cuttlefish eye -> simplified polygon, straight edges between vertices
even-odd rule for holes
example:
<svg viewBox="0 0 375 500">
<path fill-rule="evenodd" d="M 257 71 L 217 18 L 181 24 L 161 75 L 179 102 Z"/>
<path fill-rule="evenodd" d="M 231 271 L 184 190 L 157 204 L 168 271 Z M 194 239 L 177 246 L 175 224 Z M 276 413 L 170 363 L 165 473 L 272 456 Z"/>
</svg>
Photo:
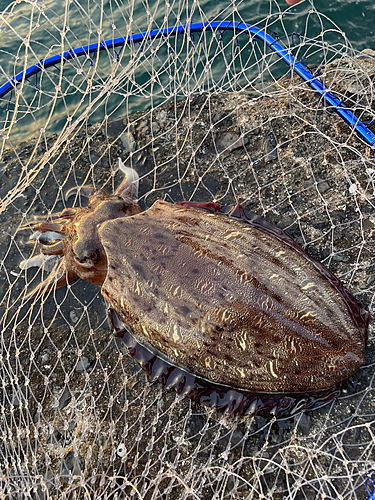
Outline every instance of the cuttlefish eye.
<svg viewBox="0 0 375 500">
<path fill-rule="evenodd" d="M 98 261 L 98 257 L 97 252 L 91 253 L 88 252 L 84 250 L 83 251 L 78 253 L 74 250 L 73 249 L 73 253 L 75 261 L 81 266 L 88 268 L 94 267 Z"/>
</svg>

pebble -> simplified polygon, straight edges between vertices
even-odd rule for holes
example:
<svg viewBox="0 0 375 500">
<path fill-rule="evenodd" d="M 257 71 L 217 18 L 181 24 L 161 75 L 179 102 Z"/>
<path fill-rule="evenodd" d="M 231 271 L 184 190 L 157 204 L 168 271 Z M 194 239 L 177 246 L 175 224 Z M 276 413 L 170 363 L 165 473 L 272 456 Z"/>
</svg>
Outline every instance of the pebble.
<svg viewBox="0 0 375 500">
<path fill-rule="evenodd" d="M 314 178 L 310 178 L 304 183 L 304 188 L 307 189 L 315 185 L 316 184 L 319 191 L 322 194 L 329 190 L 330 186 L 327 181 L 317 178 L 319 179 L 314 180 Z"/>
<path fill-rule="evenodd" d="M 126 455 L 126 448 L 124 443 L 121 443 L 117 448 L 116 452 L 119 457 L 122 458 Z"/>
<path fill-rule="evenodd" d="M 73 310 L 71 310 L 70 313 L 70 318 L 73 323 L 77 323 L 78 319 L 79 319 L 75 311 Z"/>
<path fill-rule="evenodd" d="M 218 140 L 218 146 L 221 151 L 225 150 L 229 150 L 231 152 L 242 147 L 248 143 L 249 141 L 250 140 L 246 137 L 242 138 L 237 134 L 232 132 L 229 132 L 225 134 Z"/>
<path fill-rule="evenodd" d="M 267 161 L 271 161 L 277 159 L 278 157 L 277 145 L 277 141 L 273 138 L 267 140 L 265 146 L 266 146 L 267 156 Z"/>
<path fill-rule="evenodd" d="M 87 357 L 82 357 L 78 363 L 75 369 L 76 372 L 81 372 L 86 370 L 90 365 L 90 363 Z"/>
<path fill-rule="evenodd" d="M 349 258 L 348 258 L 341 254 L 335 254 L 334 256 L 333 254 L 332 260 L 338 262 L 349 262 Z"/>
<path fill-rule="evenodd" d="M 59 408 L 60 410 L 64 408 L 70 403 L 72 396 L 68 387 L 66 387 L 59 401 Z"/>
<path fill-rule="evenodd" d="M 318 182 L 318 189 L 321 194 L 323 194 L 324 193 L 330 189 L 330 185 L 325 181 L 321 181 L 323 182 Z"/>
<path fill-rule="evenodd" d="M 312 421 L 311 417 L 307 414 L 306 413 L 302 413 L 298 423 L 298 428 L 302 434 L 306 435 L 308 434 L 310 430 L 312 425 Z"/>
<path fill-rule="evenodd" d="M 212 116 L 212 123 L 215 124 L 225 119 L 227 115 L 227 112 L 223 111 L 215 113 Z"/>
<path fill-rule="evenodd" d="M 41 357 L 41 361 L 44 363 L 48 361 L 50 359 L 50 355 L 49 352 L 45 351 L 42 355 Z"/>
<path fill-rule="evenodd" d="M 20 404 L 25 402 L 25 397 L 21 390 L 20 389 L 13 395 L 12 402 L 13 406 L 17 407 L 21 405 Z"/>
<path fill-rule="evenodd" d="M 80 476 L 85 469 L 85 461 L 82 455 L 78 454 L 76 457 L 74 451 L 71 451 L 65 458 L 61 463 L 60 474 L 65 475 Z"/>
<path fill-rule="evenodd" d="M 99 160 L 99 156 L 95 155 L 96 154 L 91 154 L 91 162 L 94 166 Z"/>
<path fill-rule="evenodd" d="M 162 110 L 162 112 L 161 110 L 158 117 L 157 115 L 157 120 L 161 123 L 165 122 L 166 121 L 166 117 L 167 117 L 166 111 Z"/>
<path fill-rule="evenodd" d="M 307 179 L 305 183 L 304 184 L 304 188 L 307 189 L 311 188 L 315 183 L 315 182 L 314 178 L 310 177 L 312 178 Z"/>
<path fill-rule="evenodd" d="M 121 139 L 124 149 L 129 152 L 134 152 L 136 148 L 136 143 L 133 135 L 129 132 L 124 132 L 120 137 L 122 138 Z"/>
</svg>

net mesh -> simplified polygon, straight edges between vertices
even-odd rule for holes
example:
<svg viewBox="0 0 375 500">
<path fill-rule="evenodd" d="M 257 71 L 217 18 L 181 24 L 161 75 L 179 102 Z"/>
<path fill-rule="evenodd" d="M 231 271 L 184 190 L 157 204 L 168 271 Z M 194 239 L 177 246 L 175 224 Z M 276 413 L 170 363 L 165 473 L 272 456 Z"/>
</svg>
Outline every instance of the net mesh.
<svg viewBox="0 0 375 500">
<path fill-rule="evenodd" d="M 148 40 L 77 57 L 47 69 L 24 81 L 1 99 L 0 223 L 1 399 L 0 498 L 9 498 L 282 499 L 363 499 L 368 497 L 364 484 L 375 467 L 375 389 L 372 328 L 366 363 L 343 387 L 342 396 L 322 408 L 283 419 L 256 417 L 235 418 L 203 407 L 147 381 L 147 377 L 113 335 L 99 288 L 84 281 L 51 290 L 38 300 L 25 297 L 56 265 L 56 258 L 40 260 L 38 249 L 27 246 L 19 228 L 33 219 L 86 203 L 79 195 L 66 201 L 64 194 L 71 187 L 92 184 L 112 193 L 123 179 L 116 162 L 118 157 L 140 175 L 140 205 L 146 210 L 156 199 L 214 201 L 224 204 L 240 203 L 285 231 L 337 275 L 367 309 L 374 311 L 375 262 L 374 251 L 375 211 L 375 153 L 337 115 L 268 48 L 247 35 L 217 31 Z M 85 44 L 195 21 L 206 22 L 212 14 L 217 19 L 250 22 L 261 18 L 255 7 L 251 19 L 243 19 L 235 5 L 221 12 L 207 12 L 197 3 L 69 2 L 13 2 L 0 15 L 0 66 L 3 83 L 39 60 Z M 299 19 L 274 2 L 259 25 L 294 53 L 365 123 L 374 120 L 375 53 L 370 50 L 355 51 L 343 32 L 310 4 Z"/>
</svg>

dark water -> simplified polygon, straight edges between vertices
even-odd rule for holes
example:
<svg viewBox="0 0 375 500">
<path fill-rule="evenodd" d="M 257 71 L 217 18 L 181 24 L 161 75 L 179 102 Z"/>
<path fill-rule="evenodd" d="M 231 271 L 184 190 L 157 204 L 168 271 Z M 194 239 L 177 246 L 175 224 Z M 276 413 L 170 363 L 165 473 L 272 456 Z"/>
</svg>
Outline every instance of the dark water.
<svg viewBox="0 0 375 500">
<path fill-rule="evenodd" d="M 352 47 L 357 50 L 362 50 L 366 48 L 375 48 L 375 2 L 371 0 L 344 0 L 328 1 L 324 0 L 304 1 L 296 6 L 290 8 L 283 0 L 277 2 L 270 2 L 266 0 L 246 0 L 235 4 L 243 20 L 249 23 L 256 23 L 271 13 L 276 14 L 280 11 L 289 11 L 284 22 L 294 30 L 302 34 L 315 35 L 320 32 L 323 25 L 326 29 L 344 32 Z M 211 0 L 202 5 L 207 15 L 217 15 L 221 12 L 228 12 L 232 10 L 228 3 L 222 1 L 216 2 Z"/>
<path fill-rule="evenodd" d="M 342 0 L 326 2 L 322 0 L 318 0 L 314 2 L 315 8 L 323 14 L 329 17 L 344 32 L 354 48 L 361 51 L 365 48 L 370 48 L 375 49 L 375 30 L 374 26 L 375 12 L 375 3 L 371 0 Z M 303 10 L 302 5 L 297 8 Z"/>
<path fill-rule="evenodd" d="M 99 2 L 86 2 L 48 0 L 44 2 L 11 4 L 6 0 L 0 0 L 0 9 L 4 16 L 0 23 L 0 85 L 19 72 L 45 58 L 76 47 L 103 40 L 181 23 L 206 21 L 210 19 L 242 21 L 267 27 L 268 32 L 285 38 L 292 33 L 300 33 L 308 42 L 294 53 L 307 64 L 321 65 L 341 54 L 375 47 L 374 26 L 375 2 L 371 0 L 304 1 L 294 7 L 288 7 L 284 0 L 246 0 L 240 1 L 216 0 L 175 2 L 162 0 L 115 2 L 104 0 L 102 10 Z M 30 95 L 27 99 L 33 104 L 29 110 L 25 105 L 26 116 L 32 109 L 33 117 L 21 116 L 22 108 L 18 108 L 17 127 L 12 130 L 14 144 L 34 135 L 43 127 L 52 109 L 53 119 L 48 121 L 47 134 L 61 132 L 67 117 L 66 108 L 72 116 L 78 116 L 88 103 L 82 102 L 79 109 L 74 108 L 80 93 L 70 88 L 64 103 L 60 98 L 53 110 L 50 104 L 54 98 L 54 88 L 59 78 L 59 68 L 51 68 L 42 85 L 38 78 L 28 83 Z M 113 118 L 124 114 L 122 97 L 114 92 L 105 106 L 92 111 L 90 117 L 91 122 L 103 119 L 105 112 Z M 149 88 L 145 94 L 135 92 L 132 87 L 132 102 L 128 102 L 127 113 L 147 109 L 158 104 L 157 98 L 151 103 Z M 14 96 L 7 95 L 0 104 L 0 120 L 4 126 L 9 123 L 9 109 L 13 110 Z M 97 82 L 110 78 L 111 72 L 109 59 L 115 54 L 109 54 L 106 61 L 102 59 L 96 71 Z M 71 81 L 79 82 L 74 72 L 69 73 L 69 65 L 64 65 L 64 74 L 66 89 Z M 223 62 L 217 57 L 217 67 L 212 69 L 212 75 L 215 82 L 220 81 Z M 272 67 L 272 78 L 278 77 L 287 69 L 283 63 Z M 151 73 L 147 67 L 136 83 L 143 85 Z M 290 38 L 283 41 L 287 45 L 298 45 L 303 38 Z M 83 61 L 82 68 L 87 73 L 91 71 L 89 63 Z M 45 91 L 38 94 L 35 90 L 39 85 Z M 140 63 L 137 68 L 138 75 L 144 70 Z M 31 32 L 29 49 L 25 42 Z M 160 98 L 164 97 L 164 89 L 160 89 Z M 170 88 L 167 93 L 172 96 L 174 89 Z M 255 65 L 255 70 L 265 71 Z M 50 78 L 53 86 L 48 87 Z M 128 63 L 124 59 L 123 68 Z M 224 85 L 221 89 L 228 90 Z"/>
<path fill-rule="evenodd" d="M 98 28 L 102 31 L 102 39 L 109 39 L 113 36 L 123 36 L 129 33 L 127 29 L 130 24 L 133 33 L 140 31 L 146 31 L 148 27 L 158 28 L 166 18 L 169 26 L 175 25 L 177 16 L 182 24 L 189 19 L 194 22 L 207 20 L 211 18 L 240 20 L 253 24 L 263 22 L 272 27 L 274 22 L 279 30 L 294 31 L 310 37 L 317 36 L 320 32 L 325 31 L 325 39 L 330 39 L 327 30 L 331 32 L 331 39 L 338 41 L 344 39 L 339 33 L 345 33 L 347 40 L 354 49 L 375 48 L 374 24 L 375 14 L 375 2 L 371 0 L 305 0 L 296 6 L 290 7 L 282 0 L 245 0 L 241 1 L 215 0 L 199 1 L 199 7 L 191 0 L 180 2 L 152 0 L 114 3 L 109 0 L 103 0 L 104 9 L 100 10 L 100 2 L 88 2 L 82 7 L 75 2 L 61 2 L 57 0 L 45 0 L 43 9 L 22 5 L 11 6 L 8 0 L 0 0 L 0 12 L 4 12 L 7 24 L 1 23 L 0 38 L 0 47 L 2 53 L 0 57 L 1 68 L 9 70 L 8 66 L 11 61 L 9 53 L 16 54 L 22 45 L 22 40 L 29 32 L 31 26 L 33 33 L 32 37 L 37 42 L 33 47 L 34 53 L 42 58 L 57 52 L 60 41 L 59 30 L 68 25 L 70 29 L 65 41 L 64 50 L 96 41 Z M 281 24 L 276 21 L 283 12 Z M 21 64 L 22 50 L 19 54 Z M 12 17 L 6 17 L 12 11 Z M 53 50 L 48 53 L 49 47 Z M 9 50 L 7 55 L 5 49 Z"/>
</svg>

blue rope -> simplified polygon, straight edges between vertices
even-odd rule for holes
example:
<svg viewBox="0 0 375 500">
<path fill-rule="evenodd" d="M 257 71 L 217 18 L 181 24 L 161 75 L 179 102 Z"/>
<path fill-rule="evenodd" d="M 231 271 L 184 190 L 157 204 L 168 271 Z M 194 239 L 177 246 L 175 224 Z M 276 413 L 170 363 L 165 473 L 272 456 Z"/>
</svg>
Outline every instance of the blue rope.
<svg viewBox="0 0 375 500">
<path fill-rule="evenodd" d="M 367 491 L 368 497 L 366 500 L 375 500 L 375 479 L 369 476 L 367 476 L 364 483 L 366 491 Z M 367 483 L 370 483 L 372 489 L 371 491 Z"/>
<path fill-rule="evenodd" d="M 371 146 L 375 146 L 375 135 L 338 99 L 304 66 L 296 60 L 294 56 L 270 35 L 258 27 L 245 23 L 226 21 L 210 21 L 202 23 L 195 23 L 188 25 L 180 25 L 169 28 L 148 31 L 124 37 L 116 38 L 76 48 L 42 60 L 21 72 L 0 87 L 0 98 L 12 90 L 17 84 L 35 74 L 53 65 L 60 64 L 77 57 L 86 56 L 95 52 L 110 49 L 131 43 L 140 43 L 145 40 L 155 39 L 167 36 L 176 36 L 188 33 L 219 30 L 236 32 L 238 34 L 246 33 L 263 42 L 270 48 L 328 104 L 357 134 L 363 140 Z"/>
</svg>

